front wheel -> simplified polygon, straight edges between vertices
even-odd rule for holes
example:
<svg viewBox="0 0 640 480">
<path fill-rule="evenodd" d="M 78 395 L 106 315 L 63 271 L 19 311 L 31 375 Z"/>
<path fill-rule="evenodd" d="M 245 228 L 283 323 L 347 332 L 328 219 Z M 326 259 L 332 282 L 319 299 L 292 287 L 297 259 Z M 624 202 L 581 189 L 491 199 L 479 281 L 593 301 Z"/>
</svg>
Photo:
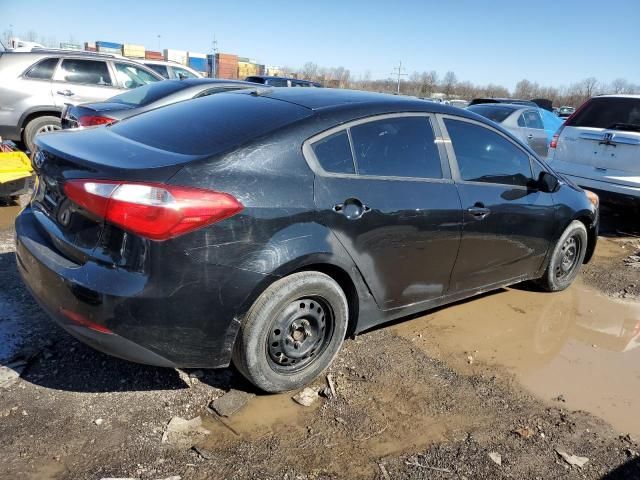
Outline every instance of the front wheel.
<svg viewBox="0 0 640 480">
<path fill-rule="evenodd" d="M 578 274 L 585 257 L 588 239 L 585 225 L 581 222 L 576 220 L 571 223 L 565 230 L 556 244 L 553 251 L 549 264 L 545 273 L 537 282 L 542 288 L 548 291 L 560 291 L 566 289 L 574 280 Z"/>
<path fill-rule="evenodd" d="M 348 304 L 344 292 L 332 278 L 320 272 L 299 272 L 276 281 L 261 294 L 252 306 L 243 321 L 233 350 L 233 362 L 240 372 L 256 386 L 267 392 L 278 392 L 296 389 L 309 383 L 328 367 L 340 349 L 346 333 L 348 321 Z"/>
</svg>

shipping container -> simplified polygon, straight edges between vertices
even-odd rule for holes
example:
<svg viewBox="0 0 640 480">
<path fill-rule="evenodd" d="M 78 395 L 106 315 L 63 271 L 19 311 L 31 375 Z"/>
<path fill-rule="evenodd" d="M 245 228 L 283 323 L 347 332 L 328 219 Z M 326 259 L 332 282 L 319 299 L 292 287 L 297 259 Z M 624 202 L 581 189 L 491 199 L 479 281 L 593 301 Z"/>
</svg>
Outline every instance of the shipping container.
<svg viewBox="0 0 640 480">
<path fill-rule="evenodd" d="M 145 48 L 143 45 L 131 44 L 124 44 L 122 51 L 124 56 L 134 58 L 145 58 Z"/>
<path fill-rule="evenodd" d="M 170 49 L 164 49 L 164 59 L 167 61 L 173 61 L 184 65 L 188 65 L 188 59 L 186 51 Z"/>
<path fill-rule="evenodd" d="M 73 43 L 62 42 L 60 43 L 60 47 L 61 49 L 74 50 L 81 50 L 83 49 L 81 45 Z"/>
<path fill-rule="evenodd" d="M 145 53 L 145 59 L 152 60 L 164 60 L 164 57 L 162 52 L 146 50 Z"/>
<path fill-rule="evenodd" d="M 238 56 L 236 55 L 219 53 L 220 54 L 216 54 L 215 60 L 216 64 L 216 74 L 217 78 L 228 79 L 238 79 Z"/>
<path fill-rule="evenodd" d="M 97 47 L 102 47 L 110 49 L 116 49 L 121 50 L 122 48 L 122 44 L 118 43 L 101 41 L 97 41 L 95 42 Z"/>
<path fill-rule="evenodd" d="M 199 72 L 207 72 L 207 55 L 203 53 L 193 52 L 189 51 L 188 54 L 188 66 Z"/>
</svg>

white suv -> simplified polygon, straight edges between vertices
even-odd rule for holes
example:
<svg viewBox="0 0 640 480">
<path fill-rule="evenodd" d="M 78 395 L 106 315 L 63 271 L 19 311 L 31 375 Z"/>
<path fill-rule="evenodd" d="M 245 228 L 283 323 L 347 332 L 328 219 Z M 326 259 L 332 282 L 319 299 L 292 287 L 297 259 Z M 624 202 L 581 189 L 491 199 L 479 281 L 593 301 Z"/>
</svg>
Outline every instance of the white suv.
<svg viewBox="0 0 640 480">
<path fill-rule="evenodd" d="M 549 162 L 554 169 L 566 176 L 582 187 L 612 194 L 616 197 L 621 198 L 640 200 L 640 95 L 607 95 L 592 98 L 586 102 L 570 116 L 554 137 L 550 145 Z"/>
</svg>

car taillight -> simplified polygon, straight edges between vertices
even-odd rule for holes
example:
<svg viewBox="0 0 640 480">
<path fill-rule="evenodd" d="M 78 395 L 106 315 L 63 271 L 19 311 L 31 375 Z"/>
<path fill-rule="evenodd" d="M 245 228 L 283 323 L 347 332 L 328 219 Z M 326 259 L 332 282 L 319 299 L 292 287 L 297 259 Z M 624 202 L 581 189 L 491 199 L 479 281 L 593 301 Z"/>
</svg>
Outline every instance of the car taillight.
<svg viewBox="0 0 640 480">
<path fill-rule="evenodd" d="M 124 229 L 153 240 L 166 240 L 233 216 L 243 209 L 242 204 L 230 194 L 213 191 L 172 185 L 149 183 L 133 183 L 127 182 L 83 179 L 66 181 L 64 190 L 69 199 L 93 214 Z"/>
<path fill-rule="evenodd" d="M 111 124 L 116 122 L 117 120 L 107 117 L 95 115 L 85 115 L 79 117 L 77 121 L 78 125 L 82 127 L 86 127 Z"/>
<path fill-rule="evenodd" d="M 553 149 L 557 148 L 558 141 L 563 128 L 565 127 L 563 125 L 553 136 L 551 141 L 549 147 Z"/>
<path fill-rule="evenodd" d="M 558 130 L 553 136 L 551 141 L 549 147 L 556 150 L 558 144 L 559 138 L 563 130 L 567 126 L 571 126 L 572 120 L 576 117 L 578 113 L 582 110 L 590 103 L 590 99 L 582 103 L 570 116 L 569 116 Z"/>
</svg>

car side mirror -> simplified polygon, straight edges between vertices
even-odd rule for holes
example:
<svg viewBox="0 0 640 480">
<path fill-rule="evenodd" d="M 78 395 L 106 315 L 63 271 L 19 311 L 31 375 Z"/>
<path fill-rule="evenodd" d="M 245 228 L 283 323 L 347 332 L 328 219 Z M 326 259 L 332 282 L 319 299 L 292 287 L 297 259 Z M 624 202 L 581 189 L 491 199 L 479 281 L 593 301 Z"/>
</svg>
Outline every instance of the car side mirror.
<svg viewBox="0 0 640 480">
<path fill-rule="evenodd" d="M 559 185 L 559 181 L 557 177 L 548 172 L 544 171 L 540 173 L 538 181 L 538 187 L 540 191 L 548 193 L 552 193 L 558 190 Z"/>
</svg>

